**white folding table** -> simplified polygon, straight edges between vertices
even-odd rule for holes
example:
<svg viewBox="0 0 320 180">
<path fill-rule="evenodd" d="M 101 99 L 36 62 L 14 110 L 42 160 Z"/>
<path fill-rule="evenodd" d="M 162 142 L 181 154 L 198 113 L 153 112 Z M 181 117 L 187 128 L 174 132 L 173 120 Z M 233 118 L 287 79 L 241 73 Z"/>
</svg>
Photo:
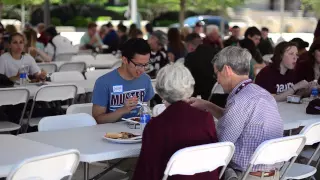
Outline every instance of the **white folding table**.
<svg viewBox="0 0 320 180">
<path fill-rule="evenodd" d="M 49 84 L 73 84 L 77 86 L 78 88 L 78 94 L 89 93 L 89 92 L 93 92 L 94 87 L 95 83 L 95 80 L 83 80 L 79 81 L 65 82 L 46 82 Z"/>
<path fill-rule="evenodd" d="M 309 103 L 295 104 L 283 102 L 279 102 L 278 105 L 280 115 L 284 123 L 284 128 L 285 130 L 289 130 L 297 128 L 301 126 L 306 126 L 315 122 L 316 122 L 320 121 L 320 115 L 314 115 L 306 114 L 306 108 L 308 104 Z"/>
<path fill-rule="evenodd" d="M 19 163 L 24 160 L 31 157 L 49 154 L 58 152 L 63 151 L 63 149 L 49 145 L 33 141 L 27 139 L 12 135 L 8 135 L 4 134 L 0 136 L 0 143 L 1 145 L 0 150 L 1 148 L 0 155 L 0 177 L 4 177 L 8 176 L 12 168 Z"/>
<path fill-rule="evenodd" d="M 80 161 L 84 162 L 86 171 L 85 175 L 85 179 L 89 178 L 88 177 L 88 163 L 90 163 L 128 157 L 134 157 L 139 155 L 141 147 L 141 143 L 133 144 L 121 144 L 113 143 L 109 142 L 103 138 L 106 132 L 126 132 L 139 133 L 141 129 L 129 129 L 124 121 L 117 123 L 111 123 L 100 125 L 88 127 L 76 128 L 64 130 L 55 131 L 39 132 L 24 134 L 19 135 L 20 137 L 39 142 L 47 144 L 64 149 L 75 149 L 79 150 L 80 154 Z"/>
</svg>

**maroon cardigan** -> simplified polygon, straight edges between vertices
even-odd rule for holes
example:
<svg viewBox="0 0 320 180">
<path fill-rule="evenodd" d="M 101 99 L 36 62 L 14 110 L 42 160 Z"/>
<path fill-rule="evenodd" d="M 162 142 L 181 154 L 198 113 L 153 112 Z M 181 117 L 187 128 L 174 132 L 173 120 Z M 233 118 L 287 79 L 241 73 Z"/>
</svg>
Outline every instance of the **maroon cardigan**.
<svg viewBox="0 0 320 180">
<path fill-rule="evenodd" d="M 137 164 L 133 180 L 161 180 L 164 174 L 165 169 L 170 158 L 175 152 L 183 148 L 198 145 L 200 145 L 217 142 L 217 139 L 214 121 L 212 116 L 208 113 L 197 109 L 184 102 L 180 101 L 171 105 L 160 115 L 150 120 L 144 130 L 141 153 Z M 201 173 L 191 176 L 174 175 L 168 178 L 170 180 L 218 180 L 218 170 L 210 172 Z"/>
</svg>

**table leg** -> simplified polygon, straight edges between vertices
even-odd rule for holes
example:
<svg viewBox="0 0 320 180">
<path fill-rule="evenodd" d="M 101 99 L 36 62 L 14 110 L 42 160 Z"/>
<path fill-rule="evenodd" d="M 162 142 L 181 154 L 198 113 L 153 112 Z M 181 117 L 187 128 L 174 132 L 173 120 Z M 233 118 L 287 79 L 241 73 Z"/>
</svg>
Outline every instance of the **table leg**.
<svg viewBox="0 0 320 180">
<path fill-rule="evenodd" d="M 89 178 L 89 163 L 84 162 L 84 180 L 88 180 Z"/>
</svg>

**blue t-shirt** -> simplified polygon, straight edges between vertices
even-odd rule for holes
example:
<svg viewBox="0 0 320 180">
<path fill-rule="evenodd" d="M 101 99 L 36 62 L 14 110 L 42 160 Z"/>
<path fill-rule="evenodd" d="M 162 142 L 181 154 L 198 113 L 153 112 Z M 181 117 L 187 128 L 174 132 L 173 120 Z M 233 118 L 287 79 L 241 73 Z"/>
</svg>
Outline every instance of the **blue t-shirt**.
<svg viewBox="0 0 320 180">
<path fill-rule="evenodd" d="M 104 75 L 97 79 L 93 92 L 92 103 L 99 106 L 106 107 L 106 113 L 113 112 L 119 108 L 123 107 L 125 100 L 133 96 L 137 96 L 141 103 L 142 102 L 146 102 L 150 100 L 154 96 L 154 92 L 151 81 L 149 76 L 143 73 L 139 78 L 132 80 L 126 80 L 121 77 L 117 68 L 111 72 Z M 124 118 L 136 117 L 139 111 L 140 105 L 138 105 L 136 109 L 132 110 L 130 113 L 125 115 Z"/>
</svg>

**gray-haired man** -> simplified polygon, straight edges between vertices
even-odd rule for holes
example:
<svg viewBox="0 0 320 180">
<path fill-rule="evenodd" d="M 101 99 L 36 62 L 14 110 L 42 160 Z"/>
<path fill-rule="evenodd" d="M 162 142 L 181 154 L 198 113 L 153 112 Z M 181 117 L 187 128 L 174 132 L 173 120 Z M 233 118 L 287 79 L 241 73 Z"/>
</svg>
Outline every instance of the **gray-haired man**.
<svg viewBox="0 0 320 180">
<path fill-rule="evenodd" d="M 262 88 L 252 83 L 248 76 L 250 67 L 250 61 L 252 57 L 248 51 L 239 47 L 231 46 L 224 49 L 216 55 L 213 61 L 214 69 L 217 76 L 217 80 L 225 92 L 229 94 L 227 101 L 226 108 L 223 109 L 209 102 L 202 100 L 193 98 L 189 101 L 193 106 L 210 111 L 214 117 L 218 118 L 218 126 L 217 130 L 219 141 L 222 142 L 228 141 L 234 143 L 236 148 L 235 153 L 229 165 L 234 171 L 234 173 L 226 173 L 226 178 L 230 180 L 230 174 L 233 174 L 233 178 L 240 179 L 247 168 L 251 157 L 258 146 L 266 140 L 282 137 L 283 133 L 283 123 L 279 114 L 276 102 L 272 95 Z M 265 179 L 279 179 L 279 165 L 258 165 L 254 166 L 247 179 L 259 179 L 263 175 Z"/>
</svg>

